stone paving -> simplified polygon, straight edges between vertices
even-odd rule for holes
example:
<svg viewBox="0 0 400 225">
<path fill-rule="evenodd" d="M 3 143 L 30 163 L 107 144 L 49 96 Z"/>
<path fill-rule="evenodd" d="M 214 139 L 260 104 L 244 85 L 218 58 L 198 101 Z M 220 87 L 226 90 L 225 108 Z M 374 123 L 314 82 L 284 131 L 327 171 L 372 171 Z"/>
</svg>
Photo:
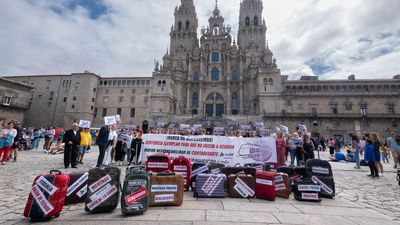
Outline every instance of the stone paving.
<svg viewBox="0 0 400 225">
<path fill-rule="evenodd" d="M 119 207 L 111 213 L 91 215 L 85 212 L 83 204 L 74 205 L 65 207 L 60 217 L 52 220 L 45 224 L 106 224 L 116 222 L 120 224 L 162 224 L 195 225 L 262 224 L 319 224 L 330 225 L 349 224 L 353 225 L 358 224 L 395 224 L 400 225 L 400 201 L 399 203 L 400 190 L 393 172 L 392 165 L 384 164 L 385 172 L 384 177 L 377 179 L 367 178 L 368 168 L 363 166 L 361 170 L 354 169 L 354 164 L 340 163 L 331 163 L 333 167 L 337 194 L 336 199 L 324 199 L 319 203 L 299 202 L 295 200 L 292 195 L 290 199 L 278 199 L 274 202 L 257 199 L 197 199 L 192 197 L 192 192 L 185 192 L 183 205 L 178 207 L 157 207 L 151 208 L 142 216 L 123 217 Z M 79 170 L 88 170 L 96 160 L 99 151 L 94 147 L 91 153 L 85 155 L 85 164 L 76 169 L 63 169 L 62 155 L 51 155 L 45 154 L 41 151 L 29 151 L 21 152 L 17 163 L 11 162 L 4 166 L 0 166 L 0 224 L 28 224 L 29 220 L 25 219 L 22 214 L 30 189 L 32 181 L 36 175 L 47 172 L 52 169 L 58 169 L 67 173 Z M 327 158 L 326 153 L 322 153 L 321 158 Z"/>
</svg>

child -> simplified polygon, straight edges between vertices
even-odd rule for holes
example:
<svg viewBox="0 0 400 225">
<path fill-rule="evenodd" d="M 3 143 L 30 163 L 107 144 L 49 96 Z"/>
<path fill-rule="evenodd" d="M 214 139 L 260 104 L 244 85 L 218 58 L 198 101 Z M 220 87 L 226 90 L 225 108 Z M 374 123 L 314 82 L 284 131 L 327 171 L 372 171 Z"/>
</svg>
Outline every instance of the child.
<svg viewBox="0 0 400 225">
<path fill-rule="evenodd" d="M 371 139 L 367 139 L 367 144 L 364 149 L 364 160 L 368 162 L 368 165 L 370 169 L 371 173 L 372 174 L 367 175 L 368 177 L 375 178 L 379 178 L 378 170 L 376 166 L 373 141 Z"/>
<path fill-rule="evenodd" d="M 390 150 L 388 147 L 386 141 L 385 143 L 380 149 L 381 157 L 383 162 L 385 163 L 389 163 L 388 157 L 388 153 Z"/>
</svg>

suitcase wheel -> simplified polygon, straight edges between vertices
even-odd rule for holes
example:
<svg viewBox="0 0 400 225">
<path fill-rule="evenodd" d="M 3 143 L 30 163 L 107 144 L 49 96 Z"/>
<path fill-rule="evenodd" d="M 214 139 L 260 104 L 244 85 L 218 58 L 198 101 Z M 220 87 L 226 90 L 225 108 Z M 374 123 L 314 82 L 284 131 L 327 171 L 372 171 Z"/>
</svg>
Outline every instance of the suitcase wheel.
<svg viewBox="0 0 400 225">
<path fill-rule="evenodd" d="M 59 214 L 57 214 L 56 213 L 55 218 L 57 218 L 61 215 Z"/>
</svg>

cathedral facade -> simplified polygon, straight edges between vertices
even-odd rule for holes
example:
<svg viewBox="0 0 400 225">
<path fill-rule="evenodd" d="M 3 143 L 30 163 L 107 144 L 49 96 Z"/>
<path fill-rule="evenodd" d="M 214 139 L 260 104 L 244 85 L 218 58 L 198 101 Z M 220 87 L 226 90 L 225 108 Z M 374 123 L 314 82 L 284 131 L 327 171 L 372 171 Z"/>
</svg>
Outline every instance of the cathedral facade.
<svg viewBox="0 0 400 225">
<path fill-rule="evenodd" d="M 38 127 L 46 125 L 67 126 L 82 119 L 92 121 L 92 127 L 99 127 L 104 123 L 103 116 L 121 115 L 122 123 L 127 124 L 156 126 L 157 123 L 163 123 L 167 126 L 173 124 L 201 124 L 205 127 L 223 126 L 228 129 L 243 124 L 264 123 L 265 127 L 272 130 L 281 124 L 287 125 L 292 132 L 300 124 L 305 124 L 315 136 L 335 136 L 376 131 L 385 136 L 391 131 L 400 131 L 399 111 L 400 99 L 400 75 L 394 75 L 392 79 L 380 79 L 360 80 L 351 75 L 345 80 L 320 80 L 315 76 L 304 76 L 297 80 L 289 80 L 287 75 L 282 75 L 276 60 L 268 46 L 266 36 L 267 26 L 262 16 L 263 4 L 261 0 L 242 0 L 240 6 L 237 37 L 232 37 L 230 27 L 226 25 L 217 4 L 208 20 L 208 25 L 201 28 L 198 36 L 198 20 L 193 0 L 181 0 L 181 4 L 174 10 L 174 21 L 169 34 L 170 38 L 169 49 L 160 62 L 156 61 L 154 71 L 150 77 L 102 77 L 89 72 L 58 75 L 7 76 L 7 78 L 33 87 L 29 103 L 30 109 L 26 110 L 25 125 Z"/>
</svg>

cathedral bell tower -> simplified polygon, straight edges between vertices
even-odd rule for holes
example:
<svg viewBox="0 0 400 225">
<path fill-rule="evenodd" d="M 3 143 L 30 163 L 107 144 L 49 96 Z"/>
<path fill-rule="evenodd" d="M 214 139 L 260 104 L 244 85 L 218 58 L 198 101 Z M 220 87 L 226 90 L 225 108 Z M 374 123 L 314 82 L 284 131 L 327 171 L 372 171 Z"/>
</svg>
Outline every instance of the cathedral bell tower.
<svg viewBox="0 0 400 225">
<path fill-rule="evenodd" d="M 198 21 L 193 0 L 181 0 L 181 5 L 175 8 L 174 16 L 175 20 L 174 24 L 171 28 L 170 35 L 170 53 L 173 54 L 178 50 L 182 50 L 183 49 L 189 51 L 195 49 L 198 45 L 197 31 L 198 25 Z"/>
<path fill-rule="evenodd" d="M 241 2 L 239 16 L 239 24 L 238 39 L 239 49 L 248 49 L 249 45 L 255 43 L 260 50 L 265 51 L 266 49 L 266 32 L 267 28 L 264 20 L 262 16 L 263 5 L 261 0 L 245 0 Z"/>
</svg>

